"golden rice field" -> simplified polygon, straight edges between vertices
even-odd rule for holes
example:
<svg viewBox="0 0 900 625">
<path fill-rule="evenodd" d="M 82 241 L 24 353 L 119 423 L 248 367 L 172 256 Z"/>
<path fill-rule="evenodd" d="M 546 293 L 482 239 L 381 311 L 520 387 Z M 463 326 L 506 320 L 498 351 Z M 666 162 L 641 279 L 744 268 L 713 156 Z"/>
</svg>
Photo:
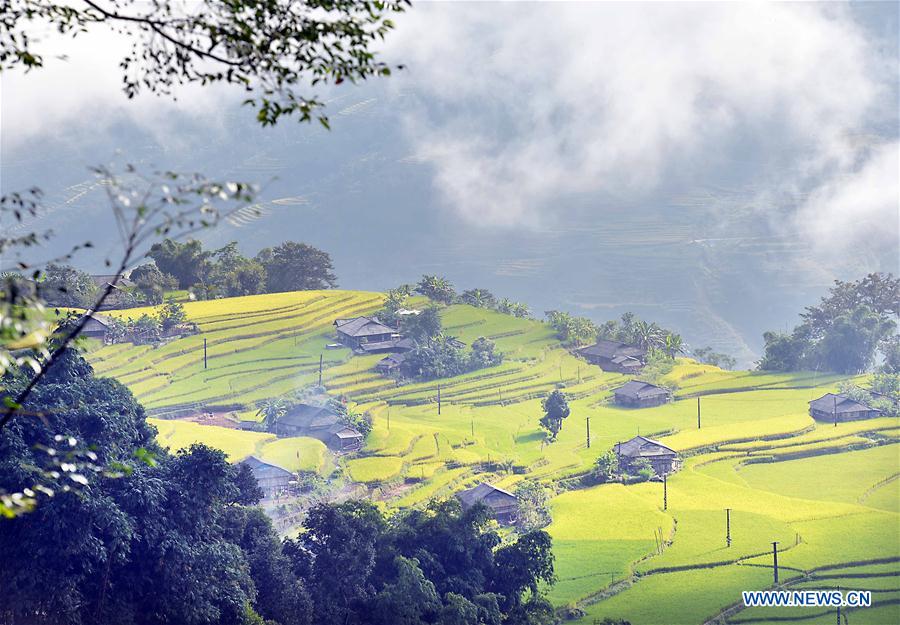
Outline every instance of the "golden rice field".
<svg viewBox="0 0 900 625">
<path fill-rule="evenodd" d="M 765 589 L 773 585 L 771 542 L 780 543 L 781 581 L 800 587 L 851 580 L 860 588 L 877 589 L 875 607 L 849 612 L 849 624 L 892 625 L 900 621 L 900 420 L 888 417 L 855 423 L 817 424 L 807 415 L 807 401 L 835 388 L 841 377 L 807 372 L 788 374 L 725 371 L 682 358 L 665 380 L 678 387 L 675 403 L 633 411 L 610 404 L 611 391 L 627 379 L 585 363 L 562 348 L 547 325 L 457 304 L 443 310 L 446 331 L 469 343 L 481 335 L 493 338 L 507 357 L 502 365 L 439 381 L 442 401 L 438 415 L 437 381 L 399 385 L 371 370 L 380 356 L 352 357 L 347 349 L 327 350 L 333 318 L 369 313 L 381 306 L 380 293 L 316 291 L 186 303 L 186 313 L 203 331 L 158 348 L 110 345 L 89 354 L 97 371 L 124 381 L 145 405 L 156 412 L 194 405 L 220 405 L 250 419 L 258 401 L 290 392 L 317 380 L 319 354 L 325 355 L 324 383 L 330 392 L 345 394 L 374 417 L 374 428 L 362 453 L 338 462 L 346 478 L 365 485 L 373 495 L 397 491 L 385 504 L 394 508 L 419 506 L 485 480 L 511 489 L 524 480 L 537 480 L 557 489 L 564 483 L 573 486 L 601 453 L 639 433 L 657 438 L 686 456 L 685 467 L 667 481 L 667 507 L 663 509 L 661 483 L 602 485 L 559 492 L 551 501 L 553 521 L 548 530 L 554 541 L 558 581 L 549 594 L 559 608 L 576 606 L 587 614 L 576 622 L 588 625 L 607 617 L 624 618 L 637 625 L 724 623 L 833 623 L 836 615 L 817 610 L 731 610 L 743 590 Z M 160 441 L 174 450 L 198 439 L 225 450 L 233 460 L 252 453 L 294 470 L 322 471 L 334 466 L 322 443 L 157 419 Z M 556 442 L 546 445 L 539 423 L 541 398 L 559 386 L 569 395 L 572 410 Z M 725 509 L 731 509 L 732 545 L 725 545 Z M 208 368 L 203 370 L 202 338 L 207 338 Z M 701 405 L 701 427 L 697 428 L 697 396 Z M 133 310 L 115 313 L 122 316 L 141 314 Z"/>
</svg>

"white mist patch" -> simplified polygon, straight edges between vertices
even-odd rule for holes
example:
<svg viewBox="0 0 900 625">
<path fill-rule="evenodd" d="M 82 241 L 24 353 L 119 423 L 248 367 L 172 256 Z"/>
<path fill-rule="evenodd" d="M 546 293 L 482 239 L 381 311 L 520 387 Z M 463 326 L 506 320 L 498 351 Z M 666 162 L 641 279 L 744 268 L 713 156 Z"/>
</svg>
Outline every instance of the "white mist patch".
<svg viewBox="0 0 900 625">
<path fill-rule="evenodd" d="M 886 121 L 896 134 L 896 110 L 891 87 L 896 80 L 896 50 L 878 45 L 845 7 L 831 4 L 682 4 L 644 5 L 565 3 L 455 4 L 419 5 L 401 19 L 389 45 L 389 55 L 410 66 L 403 75 L 424 97 L 422 106 L 406 113 L 407 134 L 414 153 L 432 165 L 434 185 L 444 203 L 470 221 L 484 226 L 541 228 L 566 219 L 566 197 L 579 194 L 617 195 L 639 203 L 659 193 L 675 196 L 722 184 L 725 174 L 739 177 L 738 186 L 765 197 L 786 198 L 798 220 L 787 219 L 801 237 L 857 239 L 869 231 L 858 228 L 860 212 L 875 220 L 884 218 L 885 207 L 897 199 L 896 174 L 860 206 L 848 199 L 847 178 L 889 173 L 879 153 L 851 139 L 874 121 Z"/>
</svg>

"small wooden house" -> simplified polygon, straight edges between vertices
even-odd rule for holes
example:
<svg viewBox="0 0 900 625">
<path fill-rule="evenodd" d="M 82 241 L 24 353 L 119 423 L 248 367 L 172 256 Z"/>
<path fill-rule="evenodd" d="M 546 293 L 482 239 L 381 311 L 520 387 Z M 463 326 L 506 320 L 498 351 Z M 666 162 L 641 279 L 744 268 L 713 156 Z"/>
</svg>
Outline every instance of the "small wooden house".
<svg viewBox="0 0 900 625">
<path fill-rule="evenodd" d="M 600 339 L 593 345 L 581 349 L 577 352 L 589 362 L 599 366 L 604 370 L 625 373 L 637 373 L 645 364 L 647 350 L 641 347 L 611 340 Z"/>
<path fill-rule="evenodd" d="M 319 439 L 332 449 L 338 451 L 355 451 L 362 447 L 364 440 L 363 435 L 355 429 L 342 422 L 340 416 L 332 410 L 326 407 L 307 404 L 297 404 L 278 420 L 275 427 L 277 435 L 282 437 L 299 436 L 306 436 Z"/>
<path fill-rule="evenodd" d="M 667 403 L 672 400 L 672 394 L 669 389 L 645 382 L 637 380 L 631 380 L 621 387 L 614 390 L 613 397 L 616 404 L 627 407 L 636 408 L 641 408 L 661 405 Z"/>
<path fill-rule="evenodd" d="M 112 320 L 105 316 L 93 312 L 90 317 L 86 322 L 81 334 L 83 336 L 96 339 L 105 342 L 107 338 L 107 333 L 111 326 Z"/>
<path fill-rule="evenodd" d="M 334 324 L 338 340 L 345 345 L 355 350 L 361 350 L 363 345 L 374 345 L 392 343 L 393 339 L 399 337 L 398 330 L 382 323 L 375 317 L 362 316 L 348 319 L 335 319 Z"/>
<path fill-rule="evenodd" d="M 357 451 L 362 448 L 364 441 L 364 436 L 357 430 L 349 426 L 341 424 L 337 424 L 328 430 L 330 435 L 326 442 L 329 446 L 339 451 Z"/>
<path fill-rule="evenodd" d="M 852 399 L 845 395 L 827 393 L 821 397 L 809 402 L 809 414 L 816 420 L 831 422 L 838 421 L 848 421 L 875 418 L 882 416 L 882 411 L 871 407 Z"/>
<path fill-rule="evenodd" d="M 398 353 L 396 354 L 392 354 L 380 360 L 374 367 L 377 372 L 385 375 L 389 375 L 398 371 L 402 366 L 406 358 L 406 353 Z"/>
<path fill-rule="evenodd" d="M 271 498 L 280 495 L 290 488 L 290 484 L 295 478 L 294 474 L 286 469 L 277 465 L 262 460 L 254 456 L 249 456 L 238 463 L 248 466 L 256 479 L 266 498 Z"/>
<path fill-rule="evenodd" d="M 302 403 L 290 408 L 283 416 L 278 419 L 275 429 L 277 435 L 282 437 L 299 436 L 309 436 L 312 430 L 326 430 L 336 424 L 339 420 L 338 414 L 326 407 Z"/>
<path fill-rule="evenodd" d="M 615 450 L 619 460 L 620 466 L 626 470 L 638 460 L 643 459 L 648 461 L 656 474 L 660 476 L 672 473 L 680 468 L 680 459 L 676 451 L 654 440 L 641 436 L 636 436 L 625 443 L 617 443 Z"/>
<path fill-rule="evenodd" d="M 498 522 L 510 524 L 515 522 L 518 511 L 518 501 L 515 495 L 502 489 L 483 482 L 473 488 L 458 492 L 457 497 L 464 509 L 470 508 L 477 504 L 482 504 L 488 507 Z"/>
</svg>

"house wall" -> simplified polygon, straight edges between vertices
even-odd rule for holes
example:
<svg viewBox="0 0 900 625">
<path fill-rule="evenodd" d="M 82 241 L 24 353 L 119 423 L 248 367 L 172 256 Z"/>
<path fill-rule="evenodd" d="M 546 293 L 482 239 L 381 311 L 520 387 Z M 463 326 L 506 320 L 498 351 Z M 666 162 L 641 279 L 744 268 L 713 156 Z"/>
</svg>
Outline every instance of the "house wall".
<svg viewBox="0 0 900 625">
<path fill-rule="evenodd" d="M 637 408 L 651 407 L 661 405 L 666 403 L 670 400 L 668 396 L 657 396 L 640 399 L 634 399 L 626 396 L 614 395 L 615 403 L 622 406 Z"/>
<path fill-rule="evenodd" d="M 646 458 L 657 476 L 661 476 L 664 474 L 670 474 L 678 470 L 681 465 L 680 459 L 676 456 L 664 456 L 662 457 L 650 457 Z M 639 457 L 623 457 L 621 460 L 626 467 L 637 461 Z"/>
<path fill-rule="evenodd" d="M 287 488 L 291 478 L 287 476 L 263 477 L 257 476 L 257 483 L 263 491 L 266 496 L 269 497 Z"/>
<path fill-rule="evenodd" d="M 881 417 L 881 413 L 875 410 L 866 410 L 864 411 L 842 412 L 837 412 L 837 421 L 842 422 L 866 419 Z M 835 416 L 833 412 L 810 409 L 810 415 L 817 420 L 829 422 L 834 422 Z"/>
</svg>

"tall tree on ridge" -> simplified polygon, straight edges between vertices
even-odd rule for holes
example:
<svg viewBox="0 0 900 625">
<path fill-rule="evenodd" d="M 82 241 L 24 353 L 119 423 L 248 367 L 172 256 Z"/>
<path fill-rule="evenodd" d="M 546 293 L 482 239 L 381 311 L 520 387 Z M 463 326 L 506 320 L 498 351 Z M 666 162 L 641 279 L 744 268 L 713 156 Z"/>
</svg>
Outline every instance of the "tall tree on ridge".
<svg viewBox="0 0 900 625">
<path fill-rule="evenodd" d="M 283 292 L 299 290 L 313 290 L 333 288 L 337 286 L 337 279 L 333 271 L 332 259 L 328 253 L 304 243 L 287 241 L 273 248 L 263 248 L 254 259 L 266 269 L 267 292 Z"/>
</svg>

